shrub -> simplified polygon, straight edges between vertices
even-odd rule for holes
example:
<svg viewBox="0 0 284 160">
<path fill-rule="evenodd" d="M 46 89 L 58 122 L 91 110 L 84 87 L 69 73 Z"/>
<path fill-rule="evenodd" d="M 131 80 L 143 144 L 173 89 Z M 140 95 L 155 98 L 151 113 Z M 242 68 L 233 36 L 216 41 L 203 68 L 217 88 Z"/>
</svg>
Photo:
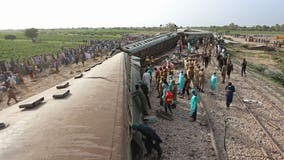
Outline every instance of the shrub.
<svg viewBox="0 0 284 160">
<path fill-rule="evenodd" d="M 4 39 L 5 38 L 7 40 L 12 40 L 16 39 L 16 36 L 14 35 L 12 35 L 8 34 L 10 35 L 5 35 Z"/>
<path fill-rule="evenodd" d="M 254 70 L 260 73 L 264 73 L 267 68 L 265 65 L 260 65 L 250 64 L 249 62 L 248 66 Z"/>
<path fill-rule="evenodd" d="M 283 86 L 284 86 L 284 72 L 283 71 L 281 72 L 272 72 L 272 71 L 267 75 L 275 81 L 279 83 Z"/>
<path fill-rule="evenodd" d="M 242 47 L 247 49 L 249 47 L 248 44 L 243 44 L 241 45 Z"/>
</svg>

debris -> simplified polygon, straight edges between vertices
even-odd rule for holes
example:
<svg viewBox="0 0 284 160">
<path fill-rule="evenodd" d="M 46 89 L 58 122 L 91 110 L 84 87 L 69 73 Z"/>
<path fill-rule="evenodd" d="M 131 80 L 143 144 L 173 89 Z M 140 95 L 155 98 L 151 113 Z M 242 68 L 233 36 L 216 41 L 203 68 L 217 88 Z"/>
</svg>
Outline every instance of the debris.
<svg viewBox="0 0 284 160">
<path fill-rule="evenodd" d="M 248 103 L 257 103 L 261 105 L 262 105 L 262 102 L 261 102 L 257 100 L 247 99 L 243 99 L 243 102 Z"/>
</svg>

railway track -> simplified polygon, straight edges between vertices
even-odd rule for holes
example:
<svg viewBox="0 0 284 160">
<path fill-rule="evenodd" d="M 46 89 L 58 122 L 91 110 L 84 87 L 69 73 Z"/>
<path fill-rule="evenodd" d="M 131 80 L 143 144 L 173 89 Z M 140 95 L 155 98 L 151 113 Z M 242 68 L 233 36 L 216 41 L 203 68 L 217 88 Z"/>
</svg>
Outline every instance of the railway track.
<svg viewBox="0 0 284 160">
<path fill-rule="evenodd" d="M 216 156 L 218 160 L 223 160 L 227 159 L 227 154 L 224 154 L 225 149 L 226 148 L 222 149 L 222 143 L 219 142 L 221 141 L 217 138 L 216 134 L 217 135 L 216 129 L 215 131 L 213 124 L 214 125 L 211 118 L 207 108 L 208 105 L 200 95 L 198 94 L 200 98 L 199 98 L 202 105 L 203 106 L 206 117 L 207 123 L 209 127 L 210 131 L 210 135 L 212 143 L 212 145 L 214 149 Z"/>
<path fill-rule="evenodd" d="M 283 122 L 283 110 L 266 95 L 262 92 L 259 88 L 255 87 L 255 79 L 252 81 L 246 78 L 246 85 L 237 81 L 234 83 L 238 85 L 236 96 L 242 107 L 247 111 L 254 121 L 255 123 L 261 130 L 258 130 L 260 140 L 256 140 L 259 147 L 262 153 L 265 158 L 274 159 L 284 159 L 284 133 L 283 131 L 284 127 Z M 248 97 L 254 100 L 252 103 L 248 103 L 244 102 L 244 97 Z M 214 60 L 213 61 L 213 65 L 217 66 Z M 239 72 L 240 70 L 240 66 L 237 66 Z M 226 130 L 226 125 L 224 126 L 225 130 Z M 224 137 L 224 141 L 227 139 Z M 223 144 L 226 145 L 226 143 Z"/>
<path fill-rule="evenodd" d="M 250 93 L 248 94 L 241 95 L 237 92 L 236 96 L 242 105 L 249 113 L 253 118 L 258 125 L 263 131 L 273 145 L 273 147 L 271 151 L 270 151 L 272 159 L 277 159 L 281 158 L 277 154 L 277 153 L 281 155 L 282 158 L 284 158 L 284 136 L 283 131 L 284 127 L 282 122 L 283 122 L 283 110 L 279 107 L 271 102 L 271 100 L 258 91 L 257 88 L 250 84 L 249 87 L 243 88 L 245 87 L 240 88 L 242 93 Z M 248 103 L 247 105 L 244 101 L 244 96 L 254 98 L 252 99 L 257 99 L 258 97 L 262 97 L 262 102 Z M 275 158 L 272 157 L 277 157 Z"/>
</svg>

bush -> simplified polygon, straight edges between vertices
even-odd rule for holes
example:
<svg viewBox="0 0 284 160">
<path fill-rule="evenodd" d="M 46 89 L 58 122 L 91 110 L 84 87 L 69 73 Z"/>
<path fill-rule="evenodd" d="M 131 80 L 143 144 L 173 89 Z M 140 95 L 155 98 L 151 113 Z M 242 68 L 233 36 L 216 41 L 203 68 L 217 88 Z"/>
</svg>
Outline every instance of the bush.
<svg viewBox="0 0 284 160">
<path fill-rule="evenodd" d="M 7 40 L 12 40 L 16 39 L 16 36 L 14 35 L 12 35 L 8 34 L 10 35 L 5 35 L 4 39 L 5 38 Z"/>
<path fill-rule="evenodd" d="M 240 46 L 247 49 L 249 47 L 248 44 L 243 44 Z"/>
<path fill-rule="evenodd" d="M 262 73 L 264 73 L 267 68 L 265 65 L 258 65 L 252 64 L 248 64 L 248 66 L 257 72 Z"/>
<path fill-rule="evenodd" d="M 283 86 L 284 86 L 284 72 L 283 71 L 281 72 L 272 72 L 272 71 L 267 75 L 275 81 L 279 83 Z"/>
</svg>

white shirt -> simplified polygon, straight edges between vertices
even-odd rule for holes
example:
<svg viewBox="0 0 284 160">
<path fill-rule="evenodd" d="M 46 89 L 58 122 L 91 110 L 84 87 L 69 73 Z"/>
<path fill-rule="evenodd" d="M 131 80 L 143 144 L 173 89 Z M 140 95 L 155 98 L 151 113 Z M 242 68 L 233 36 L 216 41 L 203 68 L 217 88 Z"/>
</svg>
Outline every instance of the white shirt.
<svg viewBox="0 0 284 160">
<path fill-rule="evenodd" d="M 143 82 L 149 85 L 150 84 L 151 76 L 149 73 L 145 72 L 143 75 L 143 79 L 142 77 Z"/>
</svg>

